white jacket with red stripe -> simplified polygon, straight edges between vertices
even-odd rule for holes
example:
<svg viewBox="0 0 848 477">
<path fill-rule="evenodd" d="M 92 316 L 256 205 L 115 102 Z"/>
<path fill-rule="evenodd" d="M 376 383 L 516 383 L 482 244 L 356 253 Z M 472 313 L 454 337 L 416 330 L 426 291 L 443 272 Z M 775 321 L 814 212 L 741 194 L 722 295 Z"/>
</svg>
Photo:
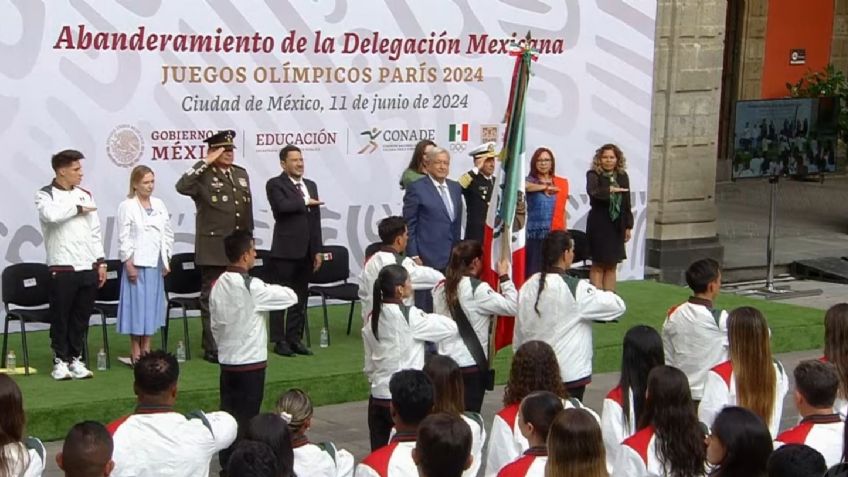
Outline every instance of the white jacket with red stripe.
<svg viewBox="0 0 848 477">
<path fill-rule="evenodd" d="M 418 470 L 412 458 L 412 451 L 415 447 L 415 442 L 414 438 L 405 438 L 397 439 L 393 442 L 373 452 L 364 459 L 356 468 L 355 477 L 418 477 Z"/>
<path fill-rule="evenodd" d="M 496 477 L 499 471 L 509 463 L 519 458 L 529 447 L 527 439 L 523 437 L 518 426 L 518 416 L 520 403 L 515 403 L 502 409 L 494 416 L 487 449 L 486 467 L 484 473 L 484 477 Z M 577 408 L 586 410 L 600 422 L 598 415 L 591 409 L 585 406 L 577 399 L 571 398 L 563 401 L 565 409 Z"/>
<path fill-rule="evenodd" d="M 665 477 L 662 463 L 657 453 L 657 440 L 653 426 L 648 426 L 624 440 L 616 461 L 611 477 Z"/>
<path fill-rule="evenodd" d="M 230 446 L 236 438 L 237 423 L 231 415 L 222 411 L 206 413 L 198 411 L 185 415 L 174 412 L 151 412 L 135 414 L 116 420 L 107 426 L 114 442 L 113 458 L 115 466 L 112 477 L 208 477 L 211 458 L 218 452 Z"/>
<path fill-rule="evenodd" d="M 629 422 L 624 421 L 623 406 L 624 398 L 621 386 L 617 386 L 609 392 L 604 400 L 601 418 L 601 425 L 602 435 L 605 447 L 607 471 L 611 473 L 622 446 L 622 442 L 636 431 L 635 413 L 633 399 L 632 390 L 628 391 L 629 409 Z"/>
<path fill-rule="evenodd" d="M 833 466 L 841 462 L 843 446 L 844 422 L 838 413 L 827 415 L 814 415 L 804 418 L 798 425 L 783 432 L 778 436 L 774 444 L 775 449 L 786 444 L 804 444 L 818 451 L 824 458 L 828 467 Z"/>
<path fill-rule="evenodd" d="M 709 301 L 690 296 L 689 301 L 671 308 L 668 313 L 662 328 L 662 336 L 666 365 L 676 367 L 685 373 L 689 381 L 693 400 L 701 400 L 707 373 L 712 367 L 728 359 L 727 352 L 727 311 L 715 309 Z"/>
<path fill-rule="evenodd" d="M 524 452 L 522 456 L 505 466 L 497 475 L 497 477 L 545 477 L 545 467 L 548 459 L 547 455 L 547 451 L 544 446 L 539 448 L 531 448 Z"/>
<path fill-rule="evenodd" d="M 699 420 L 711 428 L 715 418 L 724 407 L 737 405 L 737 391 L 732 362 L 728 360 L 712 368 L 707 374 L 702 401 L 699 406 L 698 413 Z M 774 360 L 774 367 L 777 378 L 772 415 L 768 424 L 770 432 L 773 438 L 778 434 L 783 408 L 783 400 L 788 390 L 788 378 L 782 365 Z"/>
</svg>

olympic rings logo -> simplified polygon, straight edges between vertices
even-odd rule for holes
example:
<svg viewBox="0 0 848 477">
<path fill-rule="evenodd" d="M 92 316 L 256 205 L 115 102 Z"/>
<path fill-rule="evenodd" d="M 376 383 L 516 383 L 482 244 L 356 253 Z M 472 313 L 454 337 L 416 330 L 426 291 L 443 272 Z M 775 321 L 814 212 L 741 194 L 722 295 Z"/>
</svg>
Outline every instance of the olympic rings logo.
<svg viewBox="0 0 848 477">
<path fill-rule="evenodd" d="M 462 152 L 466 150 L 467 146 L 467 144 L 463 142 L 453 142 L 455 143 L 450 143 L 449 146 L 450 151 L 455 152 Z"/>
</svg>

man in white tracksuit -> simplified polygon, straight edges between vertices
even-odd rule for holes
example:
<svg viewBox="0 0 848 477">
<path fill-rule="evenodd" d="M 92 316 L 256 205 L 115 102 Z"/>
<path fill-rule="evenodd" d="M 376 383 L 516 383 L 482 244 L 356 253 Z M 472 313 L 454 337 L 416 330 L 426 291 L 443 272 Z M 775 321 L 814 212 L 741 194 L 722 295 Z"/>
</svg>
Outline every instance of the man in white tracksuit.
<svg viewBox="0 0 848 477">
<path fill-rule="evenodd" d="M 50 270 L 49 299 L 52 318 L 50 330 L 51 345 L 54 355 L 54 366 L 51 375 L 55 380 L 82 379 L 93 377 L 83 360 L 84 339 L 98 289 L 106 282 L 106 265 L 96 204 L 90 192 L 79 187 L 83 176 L 81 162 L 83 154 L 75 150 L 65 150 L 53 155 L 51 162 L 55 175 L 53 182 L 36 192 L 35 201 L 44 238 L 48 266 Z"/>
</svg>

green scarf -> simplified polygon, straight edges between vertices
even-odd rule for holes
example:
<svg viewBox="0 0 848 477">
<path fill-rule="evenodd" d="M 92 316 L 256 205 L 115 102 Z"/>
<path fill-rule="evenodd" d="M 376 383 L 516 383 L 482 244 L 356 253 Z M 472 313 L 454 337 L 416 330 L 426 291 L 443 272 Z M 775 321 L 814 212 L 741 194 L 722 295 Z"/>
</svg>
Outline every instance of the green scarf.
<svg viewBox="0 0 848 477">
<path fill-rule="evenodd" d="M 610 195 L 609 213 L 612 221 L 616 221 L 621 215 L 622 193 L 611 192 Z M 604 176 L 609 178 L 611 187 L 619 187 L 619 186 L 616 180 L 616 176 L 615 172 L 604 172 Z"/>
</svg>

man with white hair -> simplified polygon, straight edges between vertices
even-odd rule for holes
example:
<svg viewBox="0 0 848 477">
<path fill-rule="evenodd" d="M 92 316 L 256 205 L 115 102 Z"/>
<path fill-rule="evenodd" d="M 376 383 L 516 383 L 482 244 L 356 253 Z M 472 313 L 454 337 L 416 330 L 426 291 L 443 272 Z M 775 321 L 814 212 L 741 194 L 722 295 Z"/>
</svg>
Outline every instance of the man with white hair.
<svg viewBox="0 0 848 477">
<path fill-rule="evenodd" d="M 450 154 L 443 148 L 435 147 L 426 154 L 426 171 L 428 176 L 410 184 L 406 190 L 403 202 L 403 217 L 406 221 L 408 229 L 407 256 L 419 263 L 443 272 L 447 266 L 453 245 L 460 240 L 461 224 L 463 209 L 461 186 L 456 182 L 447 178 L 450 167 Z M 432 312 L 432 297 L 429 292 L 419 292 L 416 296 L 416 305 L 428 312 Z"/>
</svg>

